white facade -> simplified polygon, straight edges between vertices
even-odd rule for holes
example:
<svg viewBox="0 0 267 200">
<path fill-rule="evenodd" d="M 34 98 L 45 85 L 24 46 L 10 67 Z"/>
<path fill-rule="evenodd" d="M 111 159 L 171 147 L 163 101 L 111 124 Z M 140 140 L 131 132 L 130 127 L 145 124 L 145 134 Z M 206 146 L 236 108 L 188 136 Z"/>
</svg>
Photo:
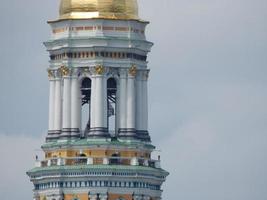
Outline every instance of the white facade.
<svg viewBox="0 0 267 200">
<path fill-rule="evenodd" d="M 147 83 L 148 71 L 146 57 L 153 43 L 147 42 L 144 33 L 147 22 L 136 21 L 93 19 L 91 20 L 67 20 L 55 22 L 50 22 L 53 32 L 51 39 L 45 44 L 50 54 L 50 66 L 48 70 L 50 79 L 50 99 L 49 122 L 49 133 L 48 140 L 61 139 L 76 138 L 81 136 L 85 127 L 81 127 L 82 121 L 82 105 L 83 97 L 81 91 L 82 80 L 87 77 L 91 79 L 90 98 L 90 116 L 89 129 L 85 136 L 102 137 L 110 137 L 110 132 L 114 130 L 116 135 L 122 139 L 137 138 L 147 141 L 151 141 L 148 134 Z M 115 130 L 109 128 L 108 117 L 109 107 L 108 109 L 107 82 L 110 77 L 116 80 L 116 95 L 115 123 Z"/>
</svg>

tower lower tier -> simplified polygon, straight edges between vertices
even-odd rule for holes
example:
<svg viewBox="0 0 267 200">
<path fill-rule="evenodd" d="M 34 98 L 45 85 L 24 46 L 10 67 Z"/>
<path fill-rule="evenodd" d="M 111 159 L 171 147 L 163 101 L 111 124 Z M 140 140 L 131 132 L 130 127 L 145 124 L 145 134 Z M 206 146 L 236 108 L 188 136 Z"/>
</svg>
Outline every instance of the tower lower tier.
<svg viewBox="0 0 267 200">
<path fill-rule="evenodd" d="M 162 194 L 161 186 L 168 174 L 167 172 L 161 169 L 143 166 L 136 166 L 110 165 L 98 165 L 78 164 L 80 165 L 64 166 L 36 167 L 28 172 L 27 173 L 30 177 L 34 185 L 34 200 L 156 200 L 161 199 L 161 192 Z"/>
</svg>

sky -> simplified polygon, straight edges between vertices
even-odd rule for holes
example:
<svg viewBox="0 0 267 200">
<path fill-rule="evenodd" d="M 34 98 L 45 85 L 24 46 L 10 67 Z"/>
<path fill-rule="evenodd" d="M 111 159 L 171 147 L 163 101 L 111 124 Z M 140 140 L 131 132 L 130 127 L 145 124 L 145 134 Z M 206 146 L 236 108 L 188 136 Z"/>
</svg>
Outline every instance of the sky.
<svg viewBox="0 0 267 200">
<path fill-rule="evenodd" d="M 162 167 L 171 173 L 164 185 L 163 200 L 179 199 L 184 200 L 266 200 L 267 196 L 267 88 L 267 22 L 267 0 L 258 0 L 139 0 L 140 14 L 141 18 L 151 22 L 146 31 L 147 39 L 155 44 L 148 58 L 151 71 L 149 82 L 149 124 L 151 137 L 162 157 Z M 24 172 L 33 167 L 35 154 L 41 154 L 40 146 L 44 141 L 48 122 L 48 83 L 46 69 L 48 65 L 48 55 L 42 43 L 50 38 L 50 29 L 45 21 L 58 18 L 58 0 L 43 1 L 39 0 L 10 0 L 1 2 L 0 23 L 0 70 L 0 152 L 2 156 L 0 164 L 0 192 L 2 200 L 18 199 L 25 200 L 32 198 L 32 186 Z"/>
</svg>

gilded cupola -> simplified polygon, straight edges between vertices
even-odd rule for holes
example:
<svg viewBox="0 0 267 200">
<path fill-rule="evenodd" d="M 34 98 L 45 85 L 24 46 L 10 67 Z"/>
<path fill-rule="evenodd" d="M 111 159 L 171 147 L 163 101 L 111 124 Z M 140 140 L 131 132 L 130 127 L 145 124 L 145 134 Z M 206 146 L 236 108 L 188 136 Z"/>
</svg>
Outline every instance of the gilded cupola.
<svg viewBox="0 0 267 200">
<path fill-rule="evenodd" d="M 85 19 L 96 18 L 117 19 L 139 19 L 138 14 L 138 7 L 137 0 L 61 0 L 60 5 L 60 19 Z"/>
</svg>

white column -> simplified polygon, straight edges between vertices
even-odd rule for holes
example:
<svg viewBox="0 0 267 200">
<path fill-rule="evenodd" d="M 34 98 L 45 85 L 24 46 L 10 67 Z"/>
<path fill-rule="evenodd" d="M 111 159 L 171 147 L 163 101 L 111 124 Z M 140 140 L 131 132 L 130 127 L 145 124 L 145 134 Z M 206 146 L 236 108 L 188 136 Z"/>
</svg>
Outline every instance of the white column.
<svg viewBox="0 0 267 200">
<path fill-rule="evenodd" d="M 93 127 L 95 127 L 95 115 L 94 117 L 95 109 L 95 97 L 96 85 L 96 81 L 95 77 L 92 77 L 91 80 L 91 96 L 90 100 L 91 98 L 90 107 L 90 125 L 91 129 Z"/>
<path fill-rule="evenodd" d="M 141 78 L 142 74 L 142 72 L 138 74 L 136 81 L 136 130 L 143 130 L 143 112 L 144 114 L 143 105 L 143 82 Z"/>
<path fill-rule="evenodd" d="M 92 98 L 91 111 L 91 121 L 92 121 L 91 125 L 90 134 L 88 135 L 95 136 L 102 136 L 106 134 L 107 130 L 107 85 L 106 81 L 105 68 L 101 66 L 96 66 L 93 71 L 92 85 L 91 100 Z"/>
<path fill-rule="evenodd" d="M 78 135 L 80 130 L 81 130 L 81 93 L 79 80 L 77 75 L 75 74 L 74 73 L 72 77 L 71 90 L 71 130 L 73 131 L 72 135 L 74 136 Z"/>
<path fill-rule="evenodd" d="M 95 98 L 95 107 L 94 111 L 95 121 L 95 127 L 92 128 L 100 128 L 105 127 L 104 121 L 106 120 L 105 117 L 104 111 L 105 111 L 104 107 L 105 107 L 106 102 L 104 99 L 104 91 L 107 91 L 105 90 L 104 89 L 104 79 L 102 75 L 96 75 L 95 80 L 96 83 L 95 88 L 95 94 L 94 92 Z"/>
<path fill-rule="evenodd" d="M 103 106 L 104 112 L 103 110 L 104 114 L 104 125 L 103 127 L 107 128 L 108 126 L 108 118 L 107 114 L 108 110 L 108 106 L 107 91 L 107 78 L 105 75 L 103 78 L 103 91 L 102 89 L 104 99 L 102 100 L 104 101 L 103 104 L 104 104 Z"/>
<path fill-rule="evenodd" d="M 61 131 L 62 117 L 62 104 L 61 87 L 61 77 L 57 77 L 55 80 L 55 97 L 54 114 L 54 130 L 59 131 Z"/>
<path fill-rule="evenodd" d="M 49 131 L 55 130 L 54 129 L 54 115 L 55 99 L 55 82 L 54 78 L 50 78 L 49 83 L 50 87 L 49 96 Z"/>
<path fill-rule="evenodd" d="M 147 83 L 148 76 L 148 72 L 146 72 L 146 74 L 143 80 L 142 81 L 142 94 L 143 92 L 142 97 L 143 97 L 142 102 L 143 105 L 142 112 L 143 110 L 142 115 L 142 130 L 147 131 L 148 129 L 148 81 Z"/>
<path fill-rule="evenodd" d="M 126 70 L 120 70 L 120 74 L 119 93 L 119 100 L 118 104 L 119 108 L 119 117 L 120 121 L 119 125 L 119 129 L 126 129 L 127 125 L 126 122 L 127 116 L 126 118 L 127 112 L 126 106 L 127 98 L 127 79 Z"/>
<path fill-rule="evenodd" d="M 90 200 L 96 200 L 97 199 L 97 195 L 89 195 Z"/>
<path fill-rule="evenodd" d="M 136 112 L 135 108 L 136 104 L 135 93 L 135 76 L 133 76 L 129 74 L 128 76 L 127 85 L 127 129 L 135 129 L 135 122 Z"/>
<path fill-rule="evenodd" d="M 62 135 L 68 136 L 70 135 L 71 123 L 71 78 L 68 74 L 67 76 L 64 76 L 63 97 L 63 123 L 62 125 L 63 131 L 66 133 Z"/>
</svg>

